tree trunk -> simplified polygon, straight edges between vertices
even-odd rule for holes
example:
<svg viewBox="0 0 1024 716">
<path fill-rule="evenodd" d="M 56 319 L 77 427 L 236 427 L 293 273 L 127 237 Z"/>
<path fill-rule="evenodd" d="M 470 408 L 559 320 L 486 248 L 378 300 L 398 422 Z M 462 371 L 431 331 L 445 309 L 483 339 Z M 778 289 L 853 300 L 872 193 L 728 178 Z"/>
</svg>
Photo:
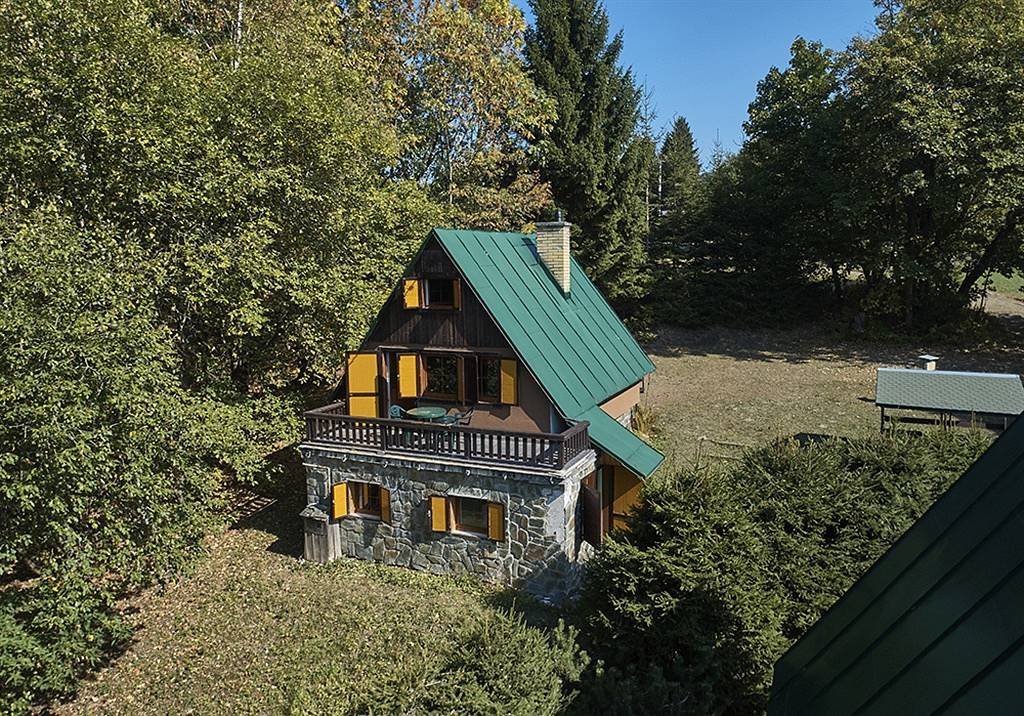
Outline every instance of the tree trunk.
<svg viewBox="0 0 1024 716">
<path fill-rule="evenodd" d="M 979 258 L 967 271 L 958 289 L 958 295 L 965 298 L 971 291 L 978 280 L 990 270 L 1002 251 L 1012 242 L 1024 216 L 1024 208 L 1019 207 L 1008 212 L 1001 227 Z"/>
</svg>

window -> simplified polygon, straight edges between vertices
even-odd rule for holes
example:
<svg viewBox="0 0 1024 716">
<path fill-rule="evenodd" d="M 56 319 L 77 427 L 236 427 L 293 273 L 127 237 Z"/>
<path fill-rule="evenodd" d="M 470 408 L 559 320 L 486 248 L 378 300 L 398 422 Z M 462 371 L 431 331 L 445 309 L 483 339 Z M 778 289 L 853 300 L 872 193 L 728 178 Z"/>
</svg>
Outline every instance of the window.
<svg viewBox="0 0 1024 716">
<path fill-rule="evenodd" d="M 454 529 L 458 531 L 485 535 L 488 534 L 488 503 L 483 500 L 461 497 L 450 498 L 450 503 L 452 507 Z"/>
<path fill-rule="evenodd" d="M 456 299 L 456 281 L 451 279 L 427 279 L 425 282 L 425 290 L 426 306 L 429 308 L 452 308 L 457 306 Z"/>
<path fill-rule="evenodd" d="M 500 542 L 505 539 L 505 508 L 502 503 L 473 498 L 454 496 L 434 495 L 429 498 L 431 532 L 439 533 L 457 533 L 481 537 Z"/>
<path fill-rule="evenodd" d="M 478 363 L 478 399 L 482 402 L 499 403 L 501 394 L 501 361 L 497 358 L 481 358 Z"/>
<path fill-rule="evenodd" d="M 379 519 L 384 522 L 390 524 L 391 520 L 391 512 L 390 491 L 377 484 L 353 481 L 334 483 L 332 490 L 332 518 L 339 519 L 350 516 L 367 517 Z"/>
<path fill-rule="evenodd" d="M 357 514 L 380 517 L 381 515 L 381 488 L 379 485 L 359 482 L 349 482 L 350 490 L 350 496 L 352 505 L 351 512 Z"/>
<path fill-rule="evenodd" d="M 423 366 L 425 373 L 424 394 L 430 397 L 440 399 L 456 400 L 458 396 L 458 381 L 459 371 L 458 364 L 459 358 L 455 356 L 439 355 L 423 355 Z"/>
</svg>

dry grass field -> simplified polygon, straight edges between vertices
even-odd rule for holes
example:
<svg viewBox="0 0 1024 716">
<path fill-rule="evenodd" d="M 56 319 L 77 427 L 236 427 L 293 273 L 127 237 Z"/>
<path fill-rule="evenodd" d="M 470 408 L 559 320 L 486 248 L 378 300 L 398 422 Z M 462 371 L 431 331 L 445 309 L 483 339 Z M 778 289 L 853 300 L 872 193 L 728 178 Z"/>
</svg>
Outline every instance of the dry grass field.
<svg viewBox="0 0 1024 716">
<path fill-rule="evenodd" d="M 914 366 L 916 356 L 928 352 L 942 357 L 938 367 L 950 370 L 986 370 L 1015 373 L 1024 372 L 1024 303 L 1017 292 L 989 293 L 986 309 L 999 318 L 1005 333 L 999 340 L 955 347 L 936 344 L 902 342 L 883 343 L 854 340 L 815 325 L 798 330 L 746 330 L 715 328 L 696 330 L 665 329 L 648 349 L 658 369 L 646 398 L 657 417 L 661 446 L 675 465 L 693 464 L 702 436 L 720 442 L 751 445 L 779 437 L 803 433 L 848 436 L 864 435 L 878 429 L 879 414 L 873 404 L 875 368 L 886 366 Z M 701 455 L 735 455 L 740 448 L 704 442 Z"/>
</svg>

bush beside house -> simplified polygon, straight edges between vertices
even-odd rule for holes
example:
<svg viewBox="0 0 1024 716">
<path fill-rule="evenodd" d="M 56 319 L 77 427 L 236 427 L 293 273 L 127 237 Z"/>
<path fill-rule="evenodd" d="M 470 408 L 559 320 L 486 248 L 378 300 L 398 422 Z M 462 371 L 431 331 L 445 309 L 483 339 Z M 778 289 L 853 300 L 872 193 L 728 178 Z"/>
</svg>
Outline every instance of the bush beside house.
<svg viewBox="0 0 1024 716">
<path fill-rule="evenodd" d="M 774 660 L 795 640 L 950 486 L 987 446 L 988 438 L 976 433 L 959 432 L 827 442 L 802 447 L 789 440 L 748 452 L 736 466 L 721 472 L 687 472 L 651 482 L 630 532 L 613 535 L 592 563 L 582 603 L 582 627 L 595 663 L 577 706 L 580 713 L 613 708 L 618 713 L 750 713 L 763 711 Z"/>
</svg>

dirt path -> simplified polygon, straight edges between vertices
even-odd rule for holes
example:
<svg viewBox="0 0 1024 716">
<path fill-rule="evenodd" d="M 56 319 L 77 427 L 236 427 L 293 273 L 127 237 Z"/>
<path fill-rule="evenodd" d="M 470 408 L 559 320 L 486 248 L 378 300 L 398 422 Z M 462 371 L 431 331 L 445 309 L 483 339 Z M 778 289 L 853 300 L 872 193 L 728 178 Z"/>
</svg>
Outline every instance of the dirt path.
<svg viewBox="0 0 1024 716">
<path fill-rule="evenodd" d="M 1012 295 L 990 293 L 986 310 L 1000 318 L 1009 336 L 1002 342 L 958 348 L 934 344 L 907 342 L 876 343 L 854 340 L 819 327 L 796 330 L 746 330 L 717 328 L 697 330 L 665 329 L 648 349 L 657 367 L 647 399 L 656 412 L 671 463 L 686 464 L 693 462 L 701 436 L 732 443 L 757 444 L 776 437 L 806 433 L 851 436 L 868 434 L 878 429 L 878 412 L 872 403 L 876 368 L 884 366 L 914 366 L 916 356 L 928 352 L 941 356 L 940 368 L 955 370 L 977 370 L 1024 373 L 1024 303 Z M 704 444 L 714 454 L 736 454 L 736 448 Z"/>
</svg>

